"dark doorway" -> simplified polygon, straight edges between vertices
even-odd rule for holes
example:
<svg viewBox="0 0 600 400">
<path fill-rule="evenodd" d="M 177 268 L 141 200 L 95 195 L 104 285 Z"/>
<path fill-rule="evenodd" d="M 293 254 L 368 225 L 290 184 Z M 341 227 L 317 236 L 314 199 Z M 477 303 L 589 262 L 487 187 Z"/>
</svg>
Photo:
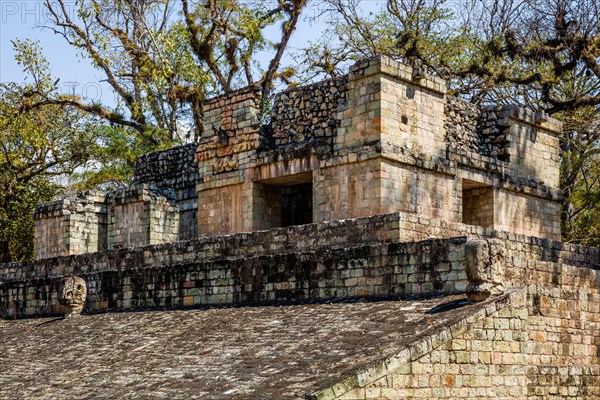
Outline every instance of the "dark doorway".
<svg viewBox="0 0 600 400">
<path fill-rule="evenodd" d="M 282 210 L 281 212 L 282 216 L 281 226 L 283 227 L 295 225 L 299 225 L 312 223 L 312 183 L 306 183 L 290 186 L 285 186 L 281 188 Z"/>
</svg>

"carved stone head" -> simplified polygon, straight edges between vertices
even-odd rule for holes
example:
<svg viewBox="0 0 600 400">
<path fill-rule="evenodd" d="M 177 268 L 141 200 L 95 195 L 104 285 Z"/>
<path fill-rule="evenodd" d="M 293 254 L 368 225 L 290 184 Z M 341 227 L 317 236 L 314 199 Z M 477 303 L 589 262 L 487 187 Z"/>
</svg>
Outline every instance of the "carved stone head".
<svg viewBox="0 0 600 400">
<path fill-rule="evenodd" d="M 470 301 L 475 302 L 482 301 L 493 295 L 498 295 L 504 293 L 504 289 L 505 265 L 504 261 L 505 255 L 504 243 L 497 239 L 480 239 L 467 242 L 465 250 L 466 270 L 469 283 L 467 289 L 467 296 Z"/>
<path fill-rule="evenodd" d="M 87 289 L 85 281 L 81 278 L 76 276 L 69 276 L 62 279 L 61 282 L 58 293 L 58 297 L 59 303 L 65 306 L 65 316 L 72 316 L 80 314 L 84 306 L 87 293 Z"/>
</svg>

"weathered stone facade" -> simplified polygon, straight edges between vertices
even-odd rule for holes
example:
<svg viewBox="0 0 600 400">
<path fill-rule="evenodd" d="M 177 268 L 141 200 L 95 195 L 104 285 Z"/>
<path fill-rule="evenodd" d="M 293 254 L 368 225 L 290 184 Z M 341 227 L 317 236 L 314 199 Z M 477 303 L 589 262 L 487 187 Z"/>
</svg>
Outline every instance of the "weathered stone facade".
<svg viewBox="0 0 600 400">
<path fill-rule="evenodd" d="M 162 191 L 155 187 L 144 184 L 140 184 L 127 188 L 121 189 L 111 193 L 106 197 L 109 208 L 108 245 L 109 249 L 140 246 L 177 241 L 179 237 L 179 211 L 175 204 L 175 197 L 173 193 Z"/>
<path fill-rule="evenodd" d="M 561 235 L 558 216 L 558 134 L 562 128 L 558 122 L 517 108 L 480 109 L 446 94 L 445 82 L 430 76 L 413 77 L 413 69 L 383 57 L 357 63 L 346 76 L 282 93 L 274 98 L 270 125 L 261 126 L 258 119 L 259 101 L 257 92 L 248 90 L 213 100 L 206 108 L 206 133 L 198 145 L 197 154 L 201 179 L 197 187 L 199 199 L 199 237 L 280 227 L 290 207 L 282 207 L 286 188 L 312 184 L 312 193 L 304 197 L 304 208 L 312 208 L 312 216 L 301 222 L 317 222 L 401 211 L 456 222 L 465 222 L 508 231 L 556 239 Z M 487 190 L 484 207 L 474 206 L 475 187 Z"/>
<path fill-rule="evenodd" d="M 600 266 L 600 250 L 440 220 L 428 220 L 411 214 L 395 213 L 386 215 L 320 223 L 224 236 L 214 236 L 199 240 L 179 242 L 35 261 L 30 263 L 10 265 L 0 269 L 0 304 L 5 317 L 19 317 L 59 312 L 55 286 L 57 278 L 70 275 L 81 276 L 88 284 L 88 309 L 94 311 L 202 305 L 245 304 L 279 301 L 337 300 L 374 296 L 406 296 L 465 293 L 468 286 L 465 249 L 468 237 L 500 240 L 505 246 L 504 261 L 506 265 L 504 288 L 532 284 L 539 281 L 550 286 L 554 269 L 564 265 L 562 274 L 572 270 L 587 274 L 585 280 Z M 546 274 L 543 278 L 535 275 L 538 268 Z"/>
<path fill-rule="evenodd" d="M 558 168 L 560 123 L 544 115 L 513 107 L 490 107 L 482 109 L 446 94 L 446 82 L 426 74 L 414 75 L 411 68 L 383 56 L 354 64 L 347 75 L 279 93 L 274 98 L 267 118 L 261 117 L 259 88 L 251 87 L 207 101 L 204 107 L 204 132 L 200 142 L 146 155 L 136 162 L 133 192 L 141 183 L 170 194 L 179 215 L 177 231 L 164 231 L 164 237 L 153 239 L 153 243 L 267 229 L 278 227 L 396 212 L 412 213 L 426 217 L 554 239 L 560 238 Z M 51 205 L 40 206 L 37 214 L 37 258 L 68 254 L 79 254 L 95 250 L 66 240 L 58 241 L 56 233 L 57 218 L 49 218 Z M 104 202 L 96 200 L 111 215 L 112 227 L 135 225 L 136 211 L 119 212 L 111 202 L 115 195 L 109 193 Z M 144 245 L 151 242 L 137 233 L 127 240 L 114 238 L 114 229 L 108 237 L 109 244 L 100 243 L 97 248 Z M 155 218 L 151 224 L 170 225 L 169 221 L 160 222 Z M 147 225 L 142 230 L 155 230 Z"/>
<path fill-rule="evenodd" d="M 338 112 L 346 107 L 346 100 L 348 77 L 343 75 L 342 77 L 325 80 L 303 88 L 301 90 L 291 89 L 276 95 L 271 115 L 272 145 L 276 147 L 313 140 L 326 139 L 330 144 L 335 136 L 340 123 Z"/>
<path fill-rule="evenodd" d="M 61 200 L 44 204 L 37 207 L 34 214 L 35 224 L 34 250 L 35 258 L 40 259 L 52 257 L 103 251 L 107 249 L 108 211 L 104 193 L 86 192 L 72 198 L 65 198 Z"/>
<path fill-rule="evenodd" d="M 108 194 L 89 194 L 40 206 L 36 212 L 36 261 L 0 266 L 0 313 L 6 320 L 0 331 L 13 344 L 22 329 L 26 343 L 23 354 L 0 342 L 0 353 L 28 366 L 0 382 L 0 397 L 13 395 L 22 378 L 34 381 L 29 392 L 64 397 L 71 393 L 35 380 L 30 371 L 48 373 L 61 381 L 69 379 L 43 362 L 29 368 L 34 352 L 67 329 L 74 343 L 83 342 L 82 360 L 67 360 L 68 366 L 95 365 L 99 359 L 88 329 L 93 329 L 105 360 L 113 349 L 135 359 L 122 364 L 128 375 L 106 365 L 83 385 L 71 387 L 82 398 L 95 385 L 112 397 L 181 398 L 197 396 L 209 399 L 302 399 L 319 400 L 443 398 L 552 399 L 592 400 L 600 397 L 600 250 L 560 242 L 558 173 L 560 123 L 544 115 L 513 107 L 479 108 L 447 95 L 445 82 L 382 56 L 355 64 L 346 76 L 279 93 L 270 105 L 270 115 L 262 115 L 258 88 L 250 87 L 206 102 L 204 133 L 199 143 L 145 155 L 136 163 L 134 185 Z M 32 326 L 25 317 L 63 314 L 61 283 L 76 275 L 85 283 L 87 296 L 82 318 Z M 153 313 L 112 313 L 132 310 L 163 310 Z M 121 338 L 108 344 L 104 333 Z"/>
<path fill-rule="evenodd" d="M 197 238 L 197 212 L 198 206 L 197 195 L 195 187 L 199 179 L 198 167 L 195 161 L 196 144 L 187 144 L 172 148 L 167 151 L 148 153 L 136 160 L 134 167 L 134 184 L 147 184 L 166 192 L 174 192 L 174 200 L 179 212 L 179 233 L 178 240 L 185 240 Z"/>
</svg>

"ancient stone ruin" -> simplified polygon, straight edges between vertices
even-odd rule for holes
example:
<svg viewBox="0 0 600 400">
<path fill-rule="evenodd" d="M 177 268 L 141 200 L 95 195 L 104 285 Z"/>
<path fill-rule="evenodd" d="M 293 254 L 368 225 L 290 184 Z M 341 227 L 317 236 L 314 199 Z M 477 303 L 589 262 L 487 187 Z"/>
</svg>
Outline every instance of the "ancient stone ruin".
<svg viewBox="0 0 600 400">
<path fill-rule="evenodd" d="M 382 56 L 358 62 L 344 76 L 276 94 L 266 115 L 261 115 L 259 91 L 252 87 L 205 102 L 203 134 L 199 142 L 145 155 L 135 163 L 135 183 L 112 193 L 91 192 L 39 206 L 35 213 L 35 261 L 0 266 L 0 353 L 4 374 L 0 374 L 0 397 L 14 398 L 15 389 L 28 398 L 43 392 L 52 397 L 84 396 L 228 399 L 382 399 L 435 398 L 596 399 L 600 397 L 600 331 L 599 250 L 560 242 L 559 138 L 562 124 L 542 113 L 515 107 L 488 106 L 480 108 L 448 94 L 445 82 Z M 75 286 L 74 275 L 84 280 L 87 300 L 71 305 L 57 288 L 63 281 Z M 59 368 L 49 361 L 55 354 L 51 345 L 66 337 L 78 352 L 65 353 Z M 65 302 L 72 312 L 83 307 L 82 318 L 39 323 L 37 319 L 64 313 Z M 80 371 L 81 382 L 63 371 Z"/>
<path fill-rule="evenodd" d="M 209 100 L 205 106 L 204 135 L 199 142 L 144 156 L 135 165 L 136 186 L 118 193 L 107 193 L 104 198 L 95 193 L 40 206 L 36 212 L 36 257 L 40 258 L 162 243 L 219 235 L 398 212 L 556 240 L 560 239 L 558 168 L 560 122 L 523 109 L 512 107 L 478 108 L 446 93 L 446 83 L 429 75 L 414 79 L 411 68 L 383 57 L 357 63 L 346 76 L 283 92 L 275 96 L 268 124 L 260 123 L 258 88 L 243 89 L 231 95 Z"/>
</svg>

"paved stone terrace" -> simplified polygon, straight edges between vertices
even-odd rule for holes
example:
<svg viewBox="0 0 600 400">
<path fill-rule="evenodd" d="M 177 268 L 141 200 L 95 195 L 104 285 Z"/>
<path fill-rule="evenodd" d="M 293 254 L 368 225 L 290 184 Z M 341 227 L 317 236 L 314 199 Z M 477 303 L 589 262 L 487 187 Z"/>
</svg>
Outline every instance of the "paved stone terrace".
<svg viewBox="0 0 600 400">
<path fill-rule="evenodd" d="M 307 394 L 330 386 L 394 355 L 419 338 L 456 323 L 466 317 L 482 310 L 484 305 L 466 305 L 465 296 L 447 296 L 423 300 L 314 304 L 276 307 L 220 308 L 192 310 L 98 314 L 66 319 L 53 318 L 0 321 L 0 398 L 83 398 L 169 399 L 176 398 L 229 399 L 301 399 Z M 453 309 L 442 305 L 459 306 Z"/>
</svg>

